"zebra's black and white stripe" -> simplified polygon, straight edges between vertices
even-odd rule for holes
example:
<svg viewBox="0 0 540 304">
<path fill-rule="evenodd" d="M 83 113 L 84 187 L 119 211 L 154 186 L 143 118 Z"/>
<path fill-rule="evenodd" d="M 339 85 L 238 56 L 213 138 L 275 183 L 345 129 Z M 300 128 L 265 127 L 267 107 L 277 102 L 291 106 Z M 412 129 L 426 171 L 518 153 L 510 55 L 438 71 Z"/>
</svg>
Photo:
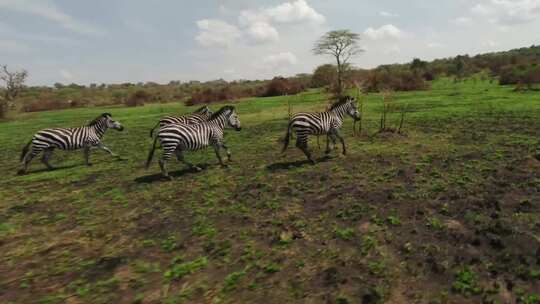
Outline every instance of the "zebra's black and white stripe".
<svg viewBox="0 0 540 304">
<path fill-rule="evenodd" d="M 193 151 L 201 149 L 211 145 L 214 149 L 220 164 L 225 167 L 220 154 L 220 148 L 225 148 L 229 162 L 231 158 L 231 154 L 224 141 L 224 129 L 227 125 L 239 131 L 241 130 L 241 126 L 240 121 L 233 106 L 224 106 L 210 117 L 208 121 L 193 125 L 181 124 L 172 124 L 166 125 L 160 128 L 155 139 L 146 163 L 147 169 L 151 162 L 156 146 L 157 141 L 159 140 L 163 149 L 163 153 L 159 161 L 159 163 L 163 176 L 169 178 L 166 167 L 166 163 L 174 153 L 177 159 L 192 168 L 201 170 L 199 167 L 195 166 L 184 160 L 183 151 Z"/>
<path fill-rule="evenodd" d="M 91 165 L 89 162 L 89 155 L 91 147 L 97 147 L 107 152 L 113 156 L 118 156 L 100 142 L 105 132 L 110 128 L 122 131 L 124 127 L 118 122 L 113 120 L 111 114 L 107 113 L 103 113 L 86 126 L 75 128 L 54 128 L 44 129 L 37 132 L 29 143 L 24 147 L 20 158 L 23 166 L 19 173 L 26 173 L 29 164 L 32 159 L 40 153 L 43 152 L 41 160 L 49 169 L 54 169 L 48 162 L 55 148 L 63 150 L 69 150 L 84 149 L 85 161 L 87 165 Z"/>
<path fill-rule="evenodd" d="M 360 117 L 356 104 L 356 100 L 351 97 L 347 96 L 342 98 L 337 102 L 327 111 L 310 113 L 306 112 L 298 113 L 292 116 L 289 123 L 282 153 L 287 149 L 293 131 L 297 134 L 296 146 L 305 154 L 309 161 L 314 162 L 308 149 L 308 135 L 327 135 L 330 140 L 335 144 L 337 138 L 341 141 L 344 155 L 346 154 L 346 149 L 343 137 L 339 134 L 339 130 L 342 126 L 344 117 L 347 114 L 357 121 Z M 326 154 L 330 153 L 331 149 L 328 140 L 327 143 Z"/>
<path fill-rule="evenodd" d="M 160 127 L 170 124 L 196 124 L 207 121 L 213 113 L 208 106 L 204 106 L 191 113 L 180 116 L 168 116 L 162 117 L 156 125 L 151 129 L 150 133 L 150 137 L 153 137 L 153 133 L 155 129 L 159 126 Z"/>
</svg>

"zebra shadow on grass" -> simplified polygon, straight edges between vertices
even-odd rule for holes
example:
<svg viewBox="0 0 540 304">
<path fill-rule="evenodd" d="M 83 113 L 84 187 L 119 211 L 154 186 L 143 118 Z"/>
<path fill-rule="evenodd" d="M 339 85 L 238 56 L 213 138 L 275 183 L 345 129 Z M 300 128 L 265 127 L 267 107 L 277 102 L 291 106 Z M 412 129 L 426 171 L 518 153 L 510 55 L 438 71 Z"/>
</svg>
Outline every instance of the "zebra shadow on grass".
<svg viewBox="0 0 540 304">
<path fill-rule="evenodd" d="M 16 175 L 20 176 L 27 175 L 36 174 L 46 172 L 50 172 L 62 170 L 65 170 L 81 166 L 85 166 L 86 165 L 76 164 L 70 164 L 72 165 L 55 166 L 51 169 L 46 168 L 42 168 L 34 170 L 30 170 L 27 172 L 23 173 L 21 169 L 16 170 Z"/>
<path fill-rule="evenodd" d="M 312 164 L 309 160 L 305 159 L 301 160 L 300 160 L 288 162 L 280 162 L 271 164 L 266 167 L 270 171 L 287 170 L 289 169 L 301 167 L 307 165 L 316 165 L 316 164 Z M 324 156 L 314 160 L 318 163 L 326 162 L 333 159 L 333 157 L 328 156 Z"/>
<path fill-rule="evenodd" d="M 168 175 L 172 178 L 177 178 L 190 174 L 195 174 L 201 172 L 202 172 L 208 168 L 210 166 L 207 164 L 198 164 L 196 165 L 202 169 L 201 171 L 197 171 L 196 169 L 192 168 L 187 168 L 180 170 L 174 171 L 170 171 Z M 162 181 L 170 181 L 170 180 L 166 178 L 165 178 L 160 172 L 155 174 L 138 177 L 133 180 L 137 183 L 152 183 Z"/>
</svg>

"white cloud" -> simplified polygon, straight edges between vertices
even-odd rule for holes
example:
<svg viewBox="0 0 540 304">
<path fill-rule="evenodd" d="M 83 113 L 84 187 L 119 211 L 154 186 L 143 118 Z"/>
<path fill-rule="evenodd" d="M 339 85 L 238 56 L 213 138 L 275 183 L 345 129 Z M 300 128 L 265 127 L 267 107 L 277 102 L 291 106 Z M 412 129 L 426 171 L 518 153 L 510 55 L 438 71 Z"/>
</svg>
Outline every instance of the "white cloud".
<svg viewBox="0 0 540 304">
<path fill-rule="evenodd" d="M 278 70 L 293 66 L 298 63 L 297 57 L 293 53 L 289 52 L 281 52 L 281 53 L 270 55 L 263 58 L 261 62 L 255 62 L 254 66 L 261 69 L 272 70 Z"/>
<path fill-rule="evenodd" d="M 445 47 L 445 45 L 441 43 L 433 42 L 431 42 L 427 44 L 427 47 L 430 48 L 441 48 Z"/>
<path fill-rule="evenodd" d="M 232 45 L 235 41 L 237 39 L 241 37 L 241 34 L 238 28 L 235 26 L 223 21 L 214 19 L 205 19 L 197 21 L 197 25 L 200 30 L 195 39 L 201 45 L 205 47 L 228 47 Z"/>
<path fill-rule="evenodd" d="M 321 24 L 325 22 L 326 18 L 309 6 L 305 0 L 298 0 L 290 2 L 286 2 L 273 7 L 263 8 L 256 10 L 242 10 L 238 18 L 239 24 L 243 28 L 254 43 L 260 43 L 275 42 L 279 40 L 279 33 L 276 27 L 277 24 L 299 24 L 303 23 L 312 24 Z"/>
<path fill-rule="evenodd" d="M 399 46 L 397 45 L 393 45 L 388 48 L 387 48 L 382 52 L 385 54 L 397 54 L 401 53 L 401 50 Z"/>
<path fill-rule="evenodd" d="M 387 39 L 387 38 L 396 39 L 402 38 L 404 35 L 403 31 L 391 24 L 387 24 L 377 28 L 370 27 L 364 31 L 364 35 L 365 35 L 369 38 L 374 40 Z"/>
<path fill-rule="evenodd" d="M 491 48 L 499 46 L 501 44 L 498 42 L 493 41 L 489 40 L 491 41 L 486 41 L 482 43 L 482 46 Z"/>
<path fill-rule="evenodd" d="M 74 77 L 72 73 L 69 71 L 65 69 L 61 69 L 59 72 L 61 77 L 65 80 L 69 81 L 73 80 Z"/>
<path fill-rule="evenodd" d="M 103 30 L 94 26 L 75 19 L 71 16 L 64 13 L 57 8 L 55 4 L 45 0 L 0 0 L 0 8 L 40 17 L 57 23 L 66 29 L 83 34 L 104 34 Z"/>
<path fill-rule="evenodd" d="M 273 21 L 281 23 L 309 22 L 320 23 L 325 23 L 325 17 L 316 11 L 311 7 L 308 4 L 305 0 L 297 0 L 293 2 L 286 2 L 272 8 L 266 9 L 265 12 Z"/>
<path fill-rule="evenodd" d="M 379 15 L 383 17 L 398 17 L 399 15 L 397 14 L 385 11 L 381 11 L 380 13 L 379 11 Z"/>
<path fill-rule="evenodd" d="M 472 21 L 471 18 L 462 16 L 463 17 L 458 17 L 454 19 L 451 19 L 450 22 L 456 25 L 465 26 L 471 25 Z"/>
<path fill-rule="evenodd" d="M 247 33 L 255 42 L 260 43 L 271 42 L 275 42 L 279 40 L 279 34 L 277 30 L 272 26 L 268 23 L 264 22 L 256 22 L 249 25 L 247 29 Z"/>
<path fill-rule="evenodd" d="M 29 50 L 29 47 L 16 41 L 10 40 L 0 40 L 0 53 L 10 53 L 25 52 Z"/>
<path fill-rule="evenodd" d="M 511 25 L 527 23 L 535 20 L 540 17 L 540 0 L 484 0 L 484 1 L 472 7 L 471 12 L 478 16 L 487 18 L 490 22 L 502 25 Z"/>
</svg>

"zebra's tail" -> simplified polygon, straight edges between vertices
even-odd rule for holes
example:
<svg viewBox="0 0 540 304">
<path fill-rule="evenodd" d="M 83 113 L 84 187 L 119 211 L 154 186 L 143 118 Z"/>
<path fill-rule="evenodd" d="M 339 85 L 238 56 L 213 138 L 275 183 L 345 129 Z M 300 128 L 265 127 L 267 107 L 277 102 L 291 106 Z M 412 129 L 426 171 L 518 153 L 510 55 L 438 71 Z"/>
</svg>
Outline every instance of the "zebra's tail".
<svg viewBox="0 0 540 304">
<path fill-rule="evenodd" d="M 156 148 L 156 144 L 158 139 L 158 136 L 156 136 L 154 140 L 153 145 L 149 153 L 145 167 L 147 169 L 148 169 L 153 158 L 154 152 Z"/>
<path fill-rule="evenodd" d="M 29 150 L 29 148 L 32 142 L 32 140 L 30 140 L 22 150 L 22 152 L 20 158 L 21 163 L 24 159 Z"/>
<path fill-rule="evenodd" d="M 151 139 L 153 137 L 153 133 L 156 128 L 160 125 L 160 122 L 158 122 L 150 131 L 150 135 Z"/>
<path fill-rule="evenodd" d="M 291 133 L 292 127 L 292 120 L 288 125 L 287 132 L 284 139 L 284 145 L 281 153 L 284 153 L 286 150 L 289 144 L 291 138 L 292 132 Z"/>
</svg>

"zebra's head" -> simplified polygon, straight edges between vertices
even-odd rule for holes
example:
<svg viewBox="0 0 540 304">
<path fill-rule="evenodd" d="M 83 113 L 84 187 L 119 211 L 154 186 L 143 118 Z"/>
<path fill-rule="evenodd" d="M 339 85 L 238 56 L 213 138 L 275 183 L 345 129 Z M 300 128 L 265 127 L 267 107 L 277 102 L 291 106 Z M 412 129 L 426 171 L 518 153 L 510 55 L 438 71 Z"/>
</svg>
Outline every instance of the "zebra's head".
<svg viewBox="0 0 540 304">
<path fill-rule="evenodd" d="M 228 125 L 235 129 L 236 131 L 240 131 L 241 129 L 241 123 L 236 112 L 234 107 L 230 106 L 230 113 L 228 116 Z"/>
<path fill-rule="evenodd" d="M 124 128 L 122 124 L 119 122 L 112 119 L 112 115 L 109 113 L 103 113 L 101 116 L 101 118 L 104 122 L 107 127 L 108 128 L 115 129 L 119 131 L 123 131 Z"/>
<path fill-rule="evenodd" d="M 194 113 L 200 114 L 205 116 L 210 117 L 213 113 L 213 111 L 207 106 L 203 106 L 195 111 Z"/>
<path fill-rule="evenodd" d="M 354 120 L 358 120 L 362 117 L 361 116 L 358 110 L 356 98 L 349 96 L 345 96 L 347 97 L 344 97 L 346 101 L 345 102 L 345 108 L 347 112 L 347 114 L 353 118 Z"/>
<path fill-rule="evenodd" d="M 214 113 L 212 115 L 209 119 L 209 121 L 218 121 L 222 123 L 223 125 L 221 126 L 229 126 L 233 128 L 238 131 L 242 130 L 241 129 L 241 124 L 239 119 L 233 106 L 228 105 L 223 107 Z"/>
</svg>

